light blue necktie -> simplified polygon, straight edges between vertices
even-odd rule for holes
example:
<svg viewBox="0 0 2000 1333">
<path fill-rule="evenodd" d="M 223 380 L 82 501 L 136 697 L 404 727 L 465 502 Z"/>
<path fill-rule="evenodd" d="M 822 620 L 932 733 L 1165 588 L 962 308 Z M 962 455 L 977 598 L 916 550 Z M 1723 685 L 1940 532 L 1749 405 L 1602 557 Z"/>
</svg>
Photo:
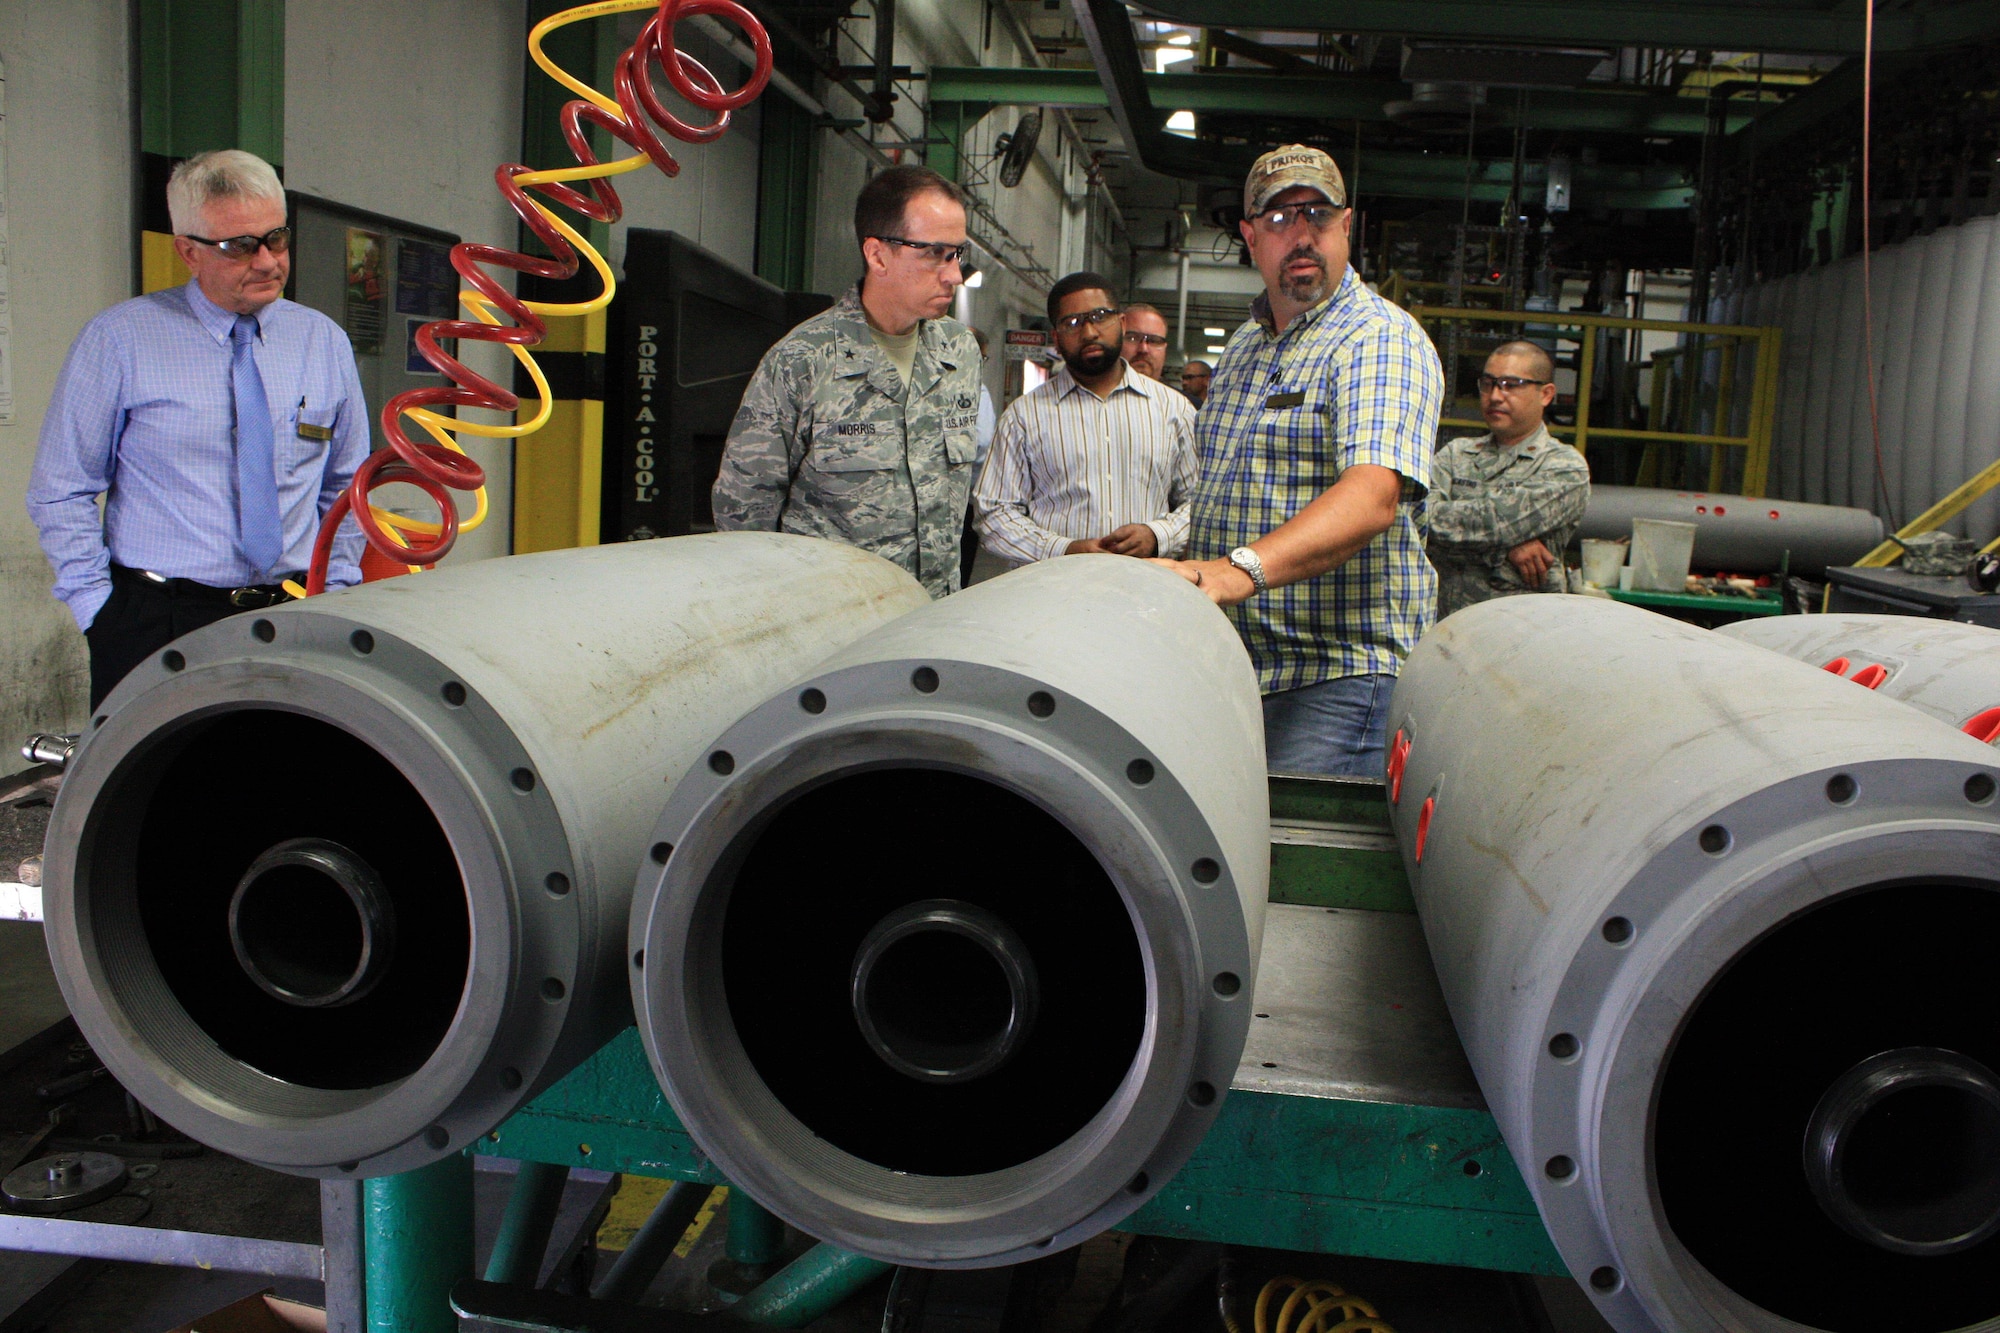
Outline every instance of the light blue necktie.
<svg viewBox="0 0 2000 1333">
<path fill-rule="evenodd" d="M 239 537 L 246 556 L 264 575 L 272 574 L 283 552 L 282 525 L 275 481 L 274 432 L 265 387 L 253 355 L 259 325 L 253 315 L 237 315 L 232 332 L 233 352 L 232 377 L 237 425 L 236 462 L 239 497 Z"/>
</svg>

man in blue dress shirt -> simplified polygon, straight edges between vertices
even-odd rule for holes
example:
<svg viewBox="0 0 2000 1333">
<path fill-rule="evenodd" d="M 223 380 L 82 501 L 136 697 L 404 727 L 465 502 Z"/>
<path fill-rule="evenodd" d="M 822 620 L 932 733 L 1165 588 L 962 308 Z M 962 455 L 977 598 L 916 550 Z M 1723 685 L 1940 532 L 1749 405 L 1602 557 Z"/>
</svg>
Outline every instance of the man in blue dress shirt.
<svg viewBox="0 0 2000 1333">
<path fill-rule="evenodd" d="M 95 317 L 79 334 L 60 373 L 40 437 L 26 502 L 56 576 L 54 595 L 66 604 L 89 642 L 93 709 L 131 668 L 182 634 L 232 614 L 288 600 L 279 584 L 304 570 L 322 517 L 370 450 L 368 415 L 349 340 L 332 319 L 281 297 L 289 271 L 289 232 L 283 188 L 271 166 L 245 151 L 224 150 L 197 155 L 176 168 L 166 189 L 176 251 L 194 274 L 189 284 L 121 303 Z M 351 521 L 334 546 L 328 585 L 359 582 L 360 534 Z"/>
</svg>

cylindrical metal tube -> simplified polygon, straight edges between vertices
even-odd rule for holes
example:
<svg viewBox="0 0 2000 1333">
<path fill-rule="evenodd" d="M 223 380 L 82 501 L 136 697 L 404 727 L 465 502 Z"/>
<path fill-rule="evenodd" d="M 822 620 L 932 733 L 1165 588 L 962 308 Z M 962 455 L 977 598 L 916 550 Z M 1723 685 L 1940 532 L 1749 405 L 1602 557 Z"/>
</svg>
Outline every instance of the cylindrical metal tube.
<svg viewBox="0 0 2000 1333">
<path fill-rule="evenodd" d="M 1775 572 L 1784 563 L 1791 573 L 1819 574 L 1826 566 L 1851 564 L 1881 542 L 1884 530 L 1881 519 L 1866 510 L 1745 496 L 1594 484 L 1578 534 L 1580 538 L 1611 539 L 1630 538 L 1635 517 L 1693 523 L 1696 528 L 1693 562 L 1699 568 L 1749 574 Z"/>
<path fill-rule="evenodd" d="M 539 1281 L 547 1247 L 569 1177 L 568 1167 L 522 1160 L 483 1275 L 488 1282 L 533 1286 Z"/>
<path fill-rule="evenodd" d="M 48 840 L 50 947 L 71 1013 L 118 1080 L 188 1135 L 237 1156 L 298 1173 L 372 1175 L 408 1169 L 460 1150 L 630 1021 L 622 964 L 630 890 L 667 792 L 709 740 L 747 708 L 854 638 L 927 601 L 916 583 L 888 562 L 845 546 L 776 534 L 727 534 L 516 557 L 370 585 L 224 621 L 186 637 L 135 670 L 99 711 L 60 792 Z"/>
<path fill-rule="evenodd" d="M 844 650 L 731 727 L 676 789 L 656 830 L 653 863 L 634 901 L 632 975 L 642 1034 L 657 1074 L 692 1135 L 731 1180 L 797 1227 L 855 1252 L 901 1264 L 976 1266 L 1016 1262 L 1089 1237 L 1139 1207 L 1177 1170 L 1213 1119 L 1246 1035 L 1268 876 L 1268 807 L 1258 686 L 1235 630 L 1193 586 L 1135 560 L 1073 559 L 1036 564 L 923 609 Z"/>
<path fill-rule="evenodd" d="M 365 1290 L 368 1333 L 455 1333 L 459 1321 L 448 1299 L 453 1286 L 473 1272 L 473 1186 L 471 1161 L 459 1152 L 422 1168 L 363 1182 Z"/>
<path fill-rule="evenodd" d="M 1919 616 L 1840 614 L 1763 617 L 1734 623 L 1716 631 L 1801 661 L 1919 709 L 1985 743 L 2000 738 L 2000 630 Z"/>
<path fill-rule="evenodd" d="M 726 1259 L 746 1267 L 773 1263 L 782 1251 L 784 1236 L 784 1224 L 738 1186 L 731 1186 L 727 1204 Z"/>
<path fill-rule="evenodd" d="M 890 1270 L 890 1264 L 820 1243 L 744 1296 L 730 1311 L 731 1318 L 741 1323 L 786 1329 L 802 1328 L 829 1312 Z"/>
<path fill-rule="evenodd" d="M 2000 1001 L 1989 978 L 2000 935 L 2000 767 L 1991 751 L 1915 710 L 1799 662 L 1597 598 L 1515 598 L 1482 604 L 1439 625 L 1410 656 L 1393 695 L 1391 775 L 1395 829 L 1445 995 L 1479 1081 L 1559 1249 L 1609 1321 L 1625 1333 L 1962 1328 L 2000 1316 L 2000 1241 L 1979 1238 L 2000 1208 L 2000 1152 L 1989 1071 L 2000 1068 Z M 1914 1072 L 1892 1088 L 1866 1064 L 1891 1050 Z M 1930 1246 L 1924 1257 L 1861 1238 L 1857 1216 L 1893 1240 Z"/>
<path fill-rule="evenodd" d="M 591 1293 L 594 1299 L 631 1303 L 639 1300 L 670 1257 L 715 1187 L 703 1183 L 682 1181 L 671 1185 L 605 1276 L 597 1282 Z"/>
</svg>

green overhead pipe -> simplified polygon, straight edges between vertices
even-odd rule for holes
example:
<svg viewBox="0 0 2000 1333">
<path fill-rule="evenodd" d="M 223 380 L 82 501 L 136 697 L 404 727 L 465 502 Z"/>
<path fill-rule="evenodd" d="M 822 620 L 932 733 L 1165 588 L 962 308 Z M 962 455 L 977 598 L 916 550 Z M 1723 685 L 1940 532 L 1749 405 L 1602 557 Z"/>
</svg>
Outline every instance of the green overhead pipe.
<svg viewBox="0 0 2000 1333">
<path fill-rule="evenodd" d="M 822 1243 L 811 1249 L 746 1295 L 730 1309 L 733 1319 L 774 1328 L 794 1329 L 803 1327 L 833 1309 L 891 1269 L 892 1265 Z"/>
<path fill-rule="evenodd" d="M 569 1175 L 568 1167 L 522 1160 L 485 1272 L 485 1281 L 532 1286 L 538 1281 L 553 1225 Z"/>
<path fill-rule="evenodd" d="M 456 1333 L 459 1321 L 448 1300 L 452 1286 L 473 1273 L 473 1188 L 471 1159 L 460 1153 L 407 1173 L 366 1180 L 363 1192 L 368 1333 Z"/>
</svg>

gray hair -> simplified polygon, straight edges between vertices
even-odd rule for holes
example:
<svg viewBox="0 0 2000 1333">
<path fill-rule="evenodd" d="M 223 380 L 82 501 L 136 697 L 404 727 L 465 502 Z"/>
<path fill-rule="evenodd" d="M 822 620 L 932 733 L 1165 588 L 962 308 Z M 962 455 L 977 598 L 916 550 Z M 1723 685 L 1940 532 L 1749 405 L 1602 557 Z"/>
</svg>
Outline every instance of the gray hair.
<svg viewBox="0 0 2000 1333">
<path fill-rule="evenodd" d="M 284 189 L 273 168 L 261 158 L 236 148 L 202 152 L 176 165 L 166 187 L 167 204 L 174 233 L 181 235 L 198 234 L 202 228 L 202 210 L 213 201 L 236 198 L 284 201 Z"/>
</svg>

